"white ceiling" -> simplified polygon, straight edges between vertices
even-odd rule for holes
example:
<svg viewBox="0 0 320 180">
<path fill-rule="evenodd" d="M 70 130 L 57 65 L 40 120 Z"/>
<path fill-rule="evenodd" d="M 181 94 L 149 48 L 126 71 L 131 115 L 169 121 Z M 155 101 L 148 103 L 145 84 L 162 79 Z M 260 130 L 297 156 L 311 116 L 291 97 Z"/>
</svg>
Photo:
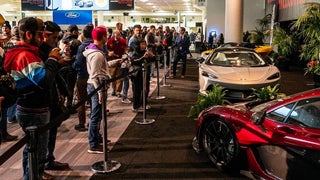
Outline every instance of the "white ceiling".
<svg viewBox="0 0 320 180">
<path fill-rule="evenodd" d="M 150 12 L 150 13 L 155 12 L 199 12 L 201 11 L 199 7 L 195 4 L 198 0 L 135 0 L 135 10 L 137 11 Z M 21 0 L 5 0 L 6 3 L 2 2 L 0 5 L 0 12 L 3 11 L 19 11 L 20 9 Z"/>
</svg>

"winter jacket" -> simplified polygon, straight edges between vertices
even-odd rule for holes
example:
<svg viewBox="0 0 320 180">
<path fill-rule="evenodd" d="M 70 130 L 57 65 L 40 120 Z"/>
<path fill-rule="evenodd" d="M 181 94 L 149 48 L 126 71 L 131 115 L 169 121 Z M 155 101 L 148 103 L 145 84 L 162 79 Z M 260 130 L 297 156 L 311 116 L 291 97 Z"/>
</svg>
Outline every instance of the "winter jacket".
<svg viewBox="0 0 320 180">
<path fill-rule="evenodd" d="M 4 69 L 11 74 L 16 82 L 16 86 L 18 94 L 17 104 L 23 107 L 28 108 L 45 108 L 49 107 L 49 100 L 47 99 L 49 96 L 49 91 L 52 83 L 55 76 L 58 71 L 58 63 L 54 59 L 50 58 L 44 63 L 40 57 L 39 52 L 39 48 L 31 45 L 24 42 L 17 42 L 16 47 L 9 50 L 6 53 L 4 64 Z"/>
</svg>

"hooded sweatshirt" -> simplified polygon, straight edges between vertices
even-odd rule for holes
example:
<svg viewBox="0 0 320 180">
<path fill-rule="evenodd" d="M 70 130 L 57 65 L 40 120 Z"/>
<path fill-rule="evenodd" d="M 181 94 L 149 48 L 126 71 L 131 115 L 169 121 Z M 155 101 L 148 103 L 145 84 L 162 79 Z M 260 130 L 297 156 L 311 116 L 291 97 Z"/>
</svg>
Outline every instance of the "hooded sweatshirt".
<svg viewBox="0 0 320 180">
<path fill-rule="evenodd" d="M 106 56 L 103 50 L 101 49 L 93 43 L 90 43 L 87 47 L 83 54 L 86 58 L 87 65 L 87 69 L 89 76 L 87 83 L 93 84 L 94 88 L 98 88 L 100 84 L 98 79 L 110 79 L 109 69 L 107 69 L 111 66 L 114 66 L 120 59 L 113 60 L 111 61 L 107 61 Z"/>
<path fill-rule="evenodd" d="M 49 91 L 52 83 L 58 70 L 58 64 L 55 59 L 49 58 L 44 64 L 40 56 L 38 47 L 30 45 L 24 42 L 17 42 L 16 47 L 9 50 L 6 53 L 4 64 L 4 68 L 6 72 L 10 73 L 16 82 L 16 86 L 18 94 L 17 104 L 23 107 L 28 108 L 45 108 L 49 107 L 49 99 L 48 101 Z"/>
</svg>

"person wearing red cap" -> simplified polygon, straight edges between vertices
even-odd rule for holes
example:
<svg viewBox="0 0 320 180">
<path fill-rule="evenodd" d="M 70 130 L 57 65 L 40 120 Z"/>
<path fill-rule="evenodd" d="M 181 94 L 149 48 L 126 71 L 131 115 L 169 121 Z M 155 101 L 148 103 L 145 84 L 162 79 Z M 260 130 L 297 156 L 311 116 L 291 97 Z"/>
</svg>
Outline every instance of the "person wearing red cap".
<svg viewBox="0 0 320 180">
<path fill-rule="evenodd" d="M 87 69 L 89 76 L 87 83 L 87 89 L 88 95 L 101 85 L 99 79 L 110 79 L 109 66 L 112 66 L 118 63 L 120 63 L 121 59 L 111 60 L 113 61 L 107 61 L 107 55 L 105 48 L 105 44 L 107 41 L 107 28 L 103 26 L 98 26 L 92 30 L 92 35 L 93 43 L 89 44 L 83 54 L 86 58 L 87 65 Z M 101 106 L 102 99 L 102 95 L 101 90 L 94 94 L 91 98 L 91 114 L 88 131 L 89 148 L 88 151 L 90 153 L 103 153 L 103 146 L 101 145 L 102 141 L 101 136 L 99 132 L 100 128 L 100 124 L 102 117 L 102 104 Z M 109 57 L 111 54 L 108 54 Z"/>
</svg>

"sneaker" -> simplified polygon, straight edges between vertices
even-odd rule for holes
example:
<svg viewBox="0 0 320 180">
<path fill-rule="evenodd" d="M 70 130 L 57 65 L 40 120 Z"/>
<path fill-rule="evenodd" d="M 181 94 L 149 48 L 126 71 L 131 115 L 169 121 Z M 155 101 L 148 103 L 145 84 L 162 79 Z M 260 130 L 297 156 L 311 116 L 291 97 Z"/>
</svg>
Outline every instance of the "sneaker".
<svg viewBox="0 0 320 180">
<path fill-rule="evenodd" d="M 81 124 L 77 124 L 79 125 L 75 125 L 74 128 L 74 129 L 82 132 L 87 130 L 87 128 L 85 128 L 85 126 Z"/>
<path fill-rule="evenodd" d="M 122 99 L 121 102 L 125 104 L 130 104 L 131 102 L 127 97 L 126 99 Z"/>
<path fill-rule="evenodd" d="M 42 179 L 45 180 L 51 180 L 55 178 L 51 175 L 45 172 L 44 172 L 42 176 Z"/>
<path fill-rule="evenodd" d="M 103 148 L 103 146 L 99 144 L 93 147 L 91 147 L 88 149 L 88 153 L 95 154 L 100 154 L 104 153 Z"/>
</svg>

